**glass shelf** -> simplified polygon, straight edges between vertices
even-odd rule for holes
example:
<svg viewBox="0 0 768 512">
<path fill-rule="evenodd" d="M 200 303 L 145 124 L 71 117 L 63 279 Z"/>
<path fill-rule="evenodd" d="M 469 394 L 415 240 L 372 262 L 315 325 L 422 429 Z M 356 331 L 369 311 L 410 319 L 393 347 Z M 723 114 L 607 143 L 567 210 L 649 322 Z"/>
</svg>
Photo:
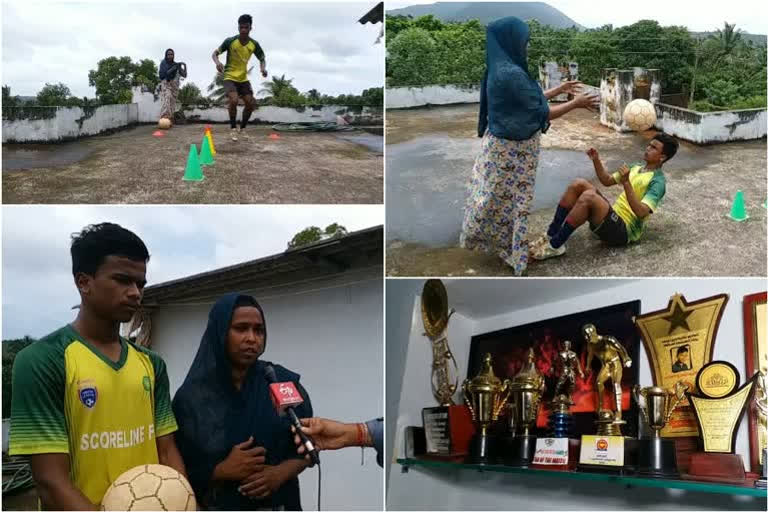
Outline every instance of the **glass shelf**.
<svg viewBox="0 0 768 512">
<path fill-rule="evenodd" d="M 525 474 L 575 480 L 607 481 L 632 487 L 648 487 L 682 489 L 691 491 L 752 496 L 766 498 L 767 490 L 753 487 L 687 480 L 681 480 L 618 475 L 606 473 L 579 471 L 551 470 L 524 468 L 496 465 L 480 465 L 430 459 L 417 459 L 410 458 L 396 460 L 406 470 L 410 467 L 424 466 L 425 467 L 507 473 Z"/>
</svg>

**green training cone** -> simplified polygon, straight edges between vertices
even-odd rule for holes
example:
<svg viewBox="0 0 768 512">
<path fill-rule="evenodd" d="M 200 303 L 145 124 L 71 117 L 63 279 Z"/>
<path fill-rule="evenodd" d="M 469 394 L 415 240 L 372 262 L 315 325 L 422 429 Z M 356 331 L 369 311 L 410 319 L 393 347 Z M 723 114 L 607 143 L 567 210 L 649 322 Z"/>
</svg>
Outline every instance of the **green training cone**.
<svg viewBox="0 0 768 512">
<path fill-rule="evenodd" d="M 201 143 L 200 156 L 200 164 L 205 165 L 210 165 L 214 164 L 214 160 L 212 155 L 208 137 L 204 135 Z"/>
<path fill-rule="evenodd" d="M 201 166 L 198 159 L 197 149 L 195 145 L 191 144 L 183 180 L 188 181 L 202 181 L 204 177 Z"/>
<path fill-rule="evenodd" d="M 749 217 L 746 212 L 743 194 L 742 190 L 738 190 L 734 199 L 731 210 L 728 216 L 731 219 L 735 221 L 746 221 Z"/>
</svg>

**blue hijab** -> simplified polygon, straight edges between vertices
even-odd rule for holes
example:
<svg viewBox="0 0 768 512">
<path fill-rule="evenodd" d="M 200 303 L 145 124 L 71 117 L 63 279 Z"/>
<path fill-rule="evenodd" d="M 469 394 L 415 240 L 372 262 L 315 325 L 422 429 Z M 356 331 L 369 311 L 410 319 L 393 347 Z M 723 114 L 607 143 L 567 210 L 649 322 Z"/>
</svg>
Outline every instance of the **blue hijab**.
<svg viewBox="0 0 768 512">
<path fill-rule="evenodd" d="M 268 499 L 254 500 L 241 496 L 237 489 L 239 482 L 223 482 L 210 486 L 211 476 L 216 465 L 228 456 L 233 446 L 253 436 L 253 445 L 266 447 L 266 464 L 275 465 L 290 458 L 301 458 L 296 451 L 288 418 L 279 416 L 272 405 L 264 370 L 268 362 L 258 360 L 249 368 L 240 391 L 231 382 L 232 367 L 227 352 L 228 333 L 235 306 L 239 298 L 243 297 L 261 312 L 265 323 L 265 346 L 266 342 L 266 320 L 260 306 L 252 297 L 230 294 L 217 301 L 210 311 L 207 327 L 194 360 L 184 382 L 175 395 L 172 406 L 179 428 L 176 434 L 177 445 L 184 460 L 191 484 L 200 503 L 211 510 L 249 510 L 253 508 L 270 508 L 282 506 L 287 510 L 301 510 L 298 478 L 290 480 Z M 299 417 L 312 417 L 312 409 L 307 391 L 298 383 L 300 376 L 279 365 L 274 365 L 278 381 L 293 381 L 305 401 L 295 409 Z"/>
<path fill-rule="evenodd" d="M 526 140 L 539 130 L 544 134 L 549 126 L 549 106 L 539 84 L 528 74 L 527 53 L 527 45 L 529 38 L 529 29 L 526 23 L 515 17 L 506 17 L 493 22 L 487 27 L 486 42 L 486 70 L 481 89 L 481 101 L 478 126 L 478 136 L 483 137 L 487 128 L 493 136 L 513 140 Z"/>
</svg>

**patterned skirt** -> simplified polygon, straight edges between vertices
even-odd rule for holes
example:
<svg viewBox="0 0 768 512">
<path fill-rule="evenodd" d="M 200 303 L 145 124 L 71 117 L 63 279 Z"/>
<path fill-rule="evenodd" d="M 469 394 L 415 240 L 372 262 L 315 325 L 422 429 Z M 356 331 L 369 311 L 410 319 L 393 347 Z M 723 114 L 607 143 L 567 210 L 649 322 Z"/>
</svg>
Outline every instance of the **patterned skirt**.
<svg viewBox="0 0 768 512">
<path fill-rule="evenodd" d="M 173 122 L 176 109 L 177 98 L 180 88 L 180 81 L 177 75 L 173 80 L 161 80 L 161 107 L 160 118 L 168 118 Z"/>
<path fill-rule="evenodd" d="M 522 275 L 528 264 L 528 217 L 533 197 L 536 173 L 540 152 L 540 132 L 536 132 L 530 139 L 519 141 L 498 138 L 487 132 L 482 140 L 482 149 L 474 164 L 460 238 L 460 247 L 498 254 L 513 270 L 515 275 Z"/>
</svg>

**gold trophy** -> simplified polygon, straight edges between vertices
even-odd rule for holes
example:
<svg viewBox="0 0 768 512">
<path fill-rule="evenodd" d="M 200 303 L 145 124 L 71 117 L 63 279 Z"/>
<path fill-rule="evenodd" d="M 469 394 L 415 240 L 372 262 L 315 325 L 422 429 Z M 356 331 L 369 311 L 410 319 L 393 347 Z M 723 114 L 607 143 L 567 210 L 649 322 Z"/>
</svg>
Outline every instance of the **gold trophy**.
<svg viewBox="0 0 768 512">
<path fill-rule="evenodd" d="M 726 483 L 743 484 L 746 478 L 743 461 L 740 455 L 735 453 L 736 435 L 739 424 L 754 388 L 757 374 L 739 388 L 740 377 L 737 368 L 726 361 L 712 361 L 701 368 L 696 377 L 696 384 L 699 394 L 695 394 L 689 391 L 685 393 L 694 411 L 698 426 L 700 447 L 704 451 L 692 453 L 688 473 L 682 477 Z"/>
<path fill-rule="evenodd" d="M 449 319 L 455 311 L 449 308 L 446 289 L 441 281 L 437 279 L 426 280 L 421 297 L 421 311 L 425 334 L 431 342 L 432 356 L 431 386 L 434 397 L 440 405 L 436 407 L 428 407 L 421 410 L 425 436 L 426 453 L 434 455 L 466 455 L 473 427 L 468 409 L 463 405 L 455 405 L 453 395 L 457 389 L 459 380 L 457 363 L 449 347 L 446 333 Z"/>
<path fill-rule="evenodd" d="M 636 384 L 632 390 L 632 395 L 637 403 L 647 426 L 652 430 L 652 437 L 648 439 L 640 439 L 638 446 L 638 472 L 652 476 L 669 477 L 674 477 L 678 476 L 675 444 L 673 440 L 662 439 L 660 432 L 669 420 L 678 404 L 685 400 L 685 391 L 689 388 L 683 381 L 679 381 L 675 384 L 674 393 L 656 386 L 642 388 Z"/>
<path fill-rule="evenodd" d="M 464 400 L 470 412 L 472 419 L 480 429 L 476 431 L 470 445 L 468 462 L 475 464 L 490 464 L 495 463 L 495 456 L 493 447 L 489 446 L 492 438 L 488 435 L 488 427 L 497 420 L 509 397 L 511 383 L 507 378 L 503 382 L 493 373 L 491 353 L 485 353 L 483 367 L 480 373 L 472 379 L 466 379 L 463 383 Z"/>
<path fill-rule="evenodd" d="M 621 426 L 627 423 L 622 418 L 622 394 L 621 383 L 624 367 L 630 368 L 632 361 L 627 351 L 615 337 L 599 335 L 594 325 L 588 323 L 582 329 L 588 348 L 586 367 L 587 373 L 591 372 L 591 362 L 594 356 L 603 364 L 596 378 L 597 392 L 597 434 L 601 436 L 621 436 Z M 603 409 L 603 397 L 605 384 L 607 380 L 612 380 L 615 411 Z"/>
<path fill-rule="evenodd" d="M 597 397 L 597 435 L 582 435 L 579 463 L 587 468 L 596 469 L 596 468 L 623 471 L 625 467 L 625 454 L 634 452 L 626 442 L 621 431 L 621 426 L 627 423 L 622 418 L 622 392 L 621 383 L 624 367 L 629 368 L 633 362 L 627 351 L 615 337 L 598 334 L 595 325 L 587 324 L 581 328 L 587 344 L 586 374 L 590 375 L 592 358 L 597 357 L 602 365 L 596 377 Z M 603 408 L 603 399 L 605 384 L 608 380 L 612 381 L 614 410 Z"/>
<path fill-rule="evenodd" d="M 540 402 L 546 388 L 544 378 L 536 369 L 534 349 L 530 348 L 527 357 L 527 361 L 513 379 L 510 387 L 511 403 L 509 408 L 512 418 L 511 423 L 514 427 L 511 437 L 507 438 L 505 452 L 505 464 L 513 466 L 526 466 L 530 464 L 534 457 L 536 446 L 536 436 L 532 434 L 532 430 L 537 420 Z"/>
</svg>

